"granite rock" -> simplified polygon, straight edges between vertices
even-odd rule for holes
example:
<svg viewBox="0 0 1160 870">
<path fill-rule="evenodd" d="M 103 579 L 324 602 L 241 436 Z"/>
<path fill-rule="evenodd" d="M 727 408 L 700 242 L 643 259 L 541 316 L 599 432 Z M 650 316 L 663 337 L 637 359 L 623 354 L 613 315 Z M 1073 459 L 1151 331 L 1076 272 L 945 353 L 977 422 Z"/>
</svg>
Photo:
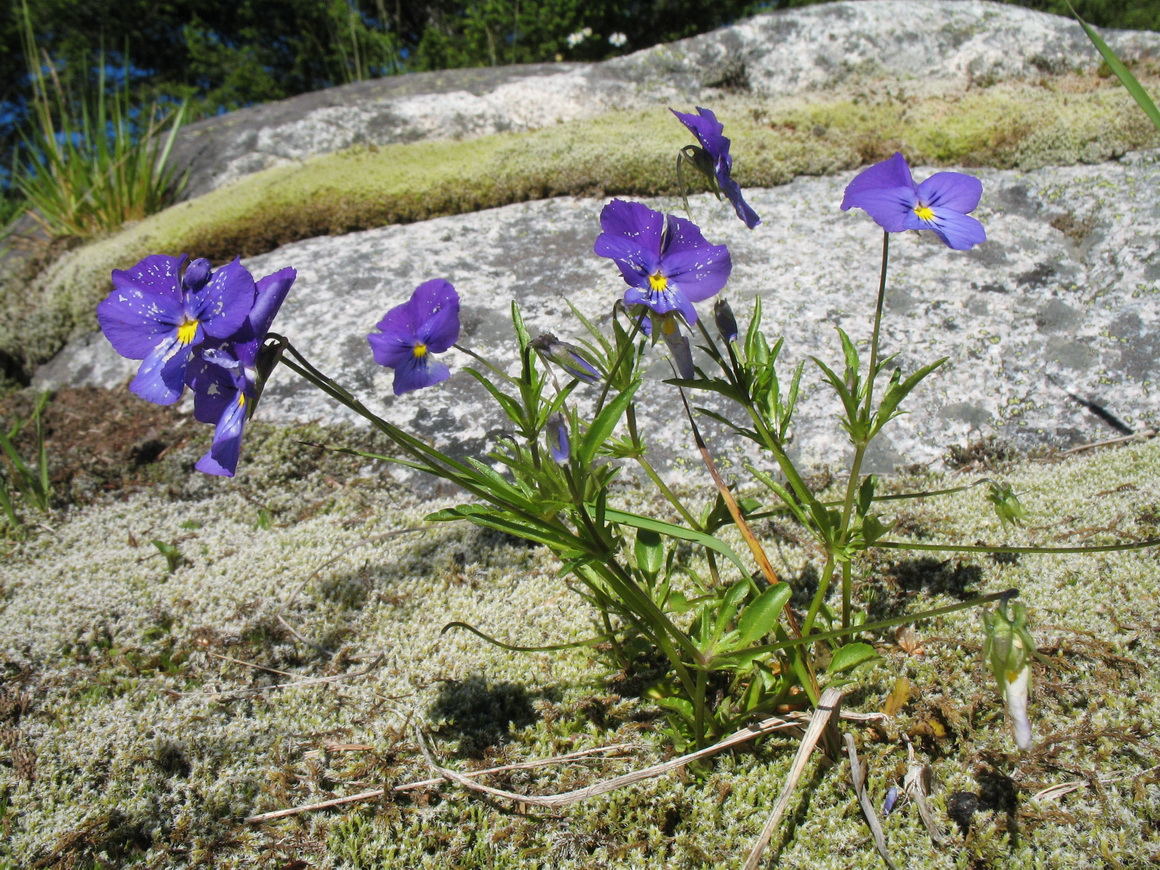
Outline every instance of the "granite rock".
<svg viewBox="0 0 1160 870">
<path fill-rule="evenodd" d="M 714 91 L 740 91 L 771 98 L 813 91 L 832 93 L 884 80 L 911 93 L 963 91 L 1000 82 L 1095 68 L 1100 61 L 1075 21 L 1000 3 L 969 0 L 866 0 L 825 4 L 763 14 L 713 32 L 595 64 L 558 63 L 424 73 L 373 80 L 325 90 L 199 122 L 185 129 L 174 151 L 175 161 L 191 171 L 186 196 L 192 198 L 252 172 L 357 145 L 381 145 L 436 139 L 454 139 L 510 131 L 528 131 L 621 109 L 643 109 L 704 99 Z M 1132 59 L 1160 57 L 1160 34 L 1109 30 L 1103 37 L 1122 57 Z"/>
<path fill-rule="evenodd" d="M 1016 448 L 1067 447 L 1157 425 L 1160 407 L 1154 383 L 1160 343 L 1153 333 L 1157 318 L 1160 152 L 1139 152 L 1113 163 L 1022 172 L 978 169 L 985 193 L 977 215 L 987 228 L 989 241 L 969 252 L 950 251 L 929 232 L 893 236 L 882 348 L 907 372 L 945 356 L 949 362 L 912 395 L 905 415 L 886 427 L 870 458 L 870 471 L 937 461 L 950 450 L 993 437 Z M 257 277 L 290 264 L 300 275 L 276 326 L 312 361 L 394 422 L 469 455 L 483 456 L 505 428 L 478 385 L 460 370 L 445 385 L 397 398 L 390 395 L 391 374 L 373 364 L 365 336 L 388 308 L 401 303 L 420 282 L 439 276 L 454 282 L 463 300 L 463 344 L 507 367 L 515 363 L 508 300 L 517 299 L 531 331 L 551 331 L 568 340 L 584 336 L 568 307 L 568 299 L 589 318 L 604 318 L 625 288 L 613 264 L 592 254 L 602 200 L 561 198 L 294 244 L 246 262 Z M 837 367 L 841 357 L 835 327 L 841 327 L 864 347 L 869 337 L 882 235 L 865 214 L 838 210 L 848 175 L 797 180 L 781 188 L 747 192 L 765 224 L 751 232 L 710 196 L 691 199 L 693 215 L 711 241 L 730 245 L 735 269 L 725 293 L 740 316 L 761 296 L 769 335 L 785 335 L 784 371 L 814 355 Z M 807 363 L 793 446 L 809 466 L 835 464 L 845 453 L 836 404 L 812 363 Z M 678 397 L 659 380 L 670 375 L 661 347 L 653 351 L 653 382 L 642 393 L 642 423 L 654 448 L 669 460 L 695 459 Z M 99 336 L 75 346 L 40 372 L 38 383 L 123 384 L 137 364 L 119 358 Z M 284 370 L 269 385 L 259 412 L 264 419 L 336 422 L 357 418 Z M 454 350 L 446 357 L 456 371 L 472 361 Z M 660 200 L 649 204 L 676 212 L 680 201 Z"/>
</svg>

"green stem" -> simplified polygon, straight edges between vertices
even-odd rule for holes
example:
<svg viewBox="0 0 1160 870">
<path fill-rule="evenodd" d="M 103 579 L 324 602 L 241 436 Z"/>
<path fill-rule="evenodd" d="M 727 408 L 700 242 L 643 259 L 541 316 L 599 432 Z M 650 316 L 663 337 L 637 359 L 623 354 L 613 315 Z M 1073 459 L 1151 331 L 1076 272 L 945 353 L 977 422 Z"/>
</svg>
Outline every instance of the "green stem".
<svg viewBox="0 0 1160 870">
<path fill-rule="evenodd" d="M 880 330 L 883 313 L 888 267 L 889 233 L 884 231 L 879 287 L 876 302 L 870 348 L 870 358 L 862 417 L 869 432 L 874 384 L 877 376 Z M 867 441 L 856 445 L 845 497 L 838 541 L 841 546 L 847 543 L 850 520 L 860 479 L 860 470 L 868 445 Z M 847 561 L 843 564 L 842 611 L 842 627 L 849 628 L 851 618 L 850 605 L 852 594 L 852 580 L 850 567 Z"/>
</svg>

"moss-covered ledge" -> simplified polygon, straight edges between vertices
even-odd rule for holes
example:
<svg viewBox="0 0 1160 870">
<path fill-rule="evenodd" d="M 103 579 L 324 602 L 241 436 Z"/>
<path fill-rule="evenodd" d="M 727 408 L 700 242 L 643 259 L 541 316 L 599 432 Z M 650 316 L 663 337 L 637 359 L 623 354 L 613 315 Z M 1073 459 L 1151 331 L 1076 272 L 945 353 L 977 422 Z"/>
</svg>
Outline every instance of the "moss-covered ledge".
<svg viewBox="0 0 1160 870">
<path fill-rule="evenodd" d="M 440 760 L 462 770 L 614 743 L 632 744 L 626 759 L 521 772 L 491 783 L 518 791 L 559 792 L 662 759 L 667 751 L 653 707 L 582 651 L 513 655 L 463 633 L 439 634 L 446 621 L 463 620 L 522 645 L 567 641 L 596 633 L 591 619 L 545 552 L 460 525 L 422 529 L 422 515 L 437 506 L 386 482 L 383 470 L 341 456 L 317 468 L 296 440 L 345 435 L 256 424 L 239 478 L 229 482 L 188 474 L 205 441 L 178 446 L 157 460 L 155 485 L 59 513 L 29 540 L 5 542 L 0 563 L 1 723 L 0 802 L 7 836 L 0 844 L 0 866 L 241 867 L 306 859 L 315 867 L 631 868 L 647 862 L 676 869 L 736 866 L 757 834 L 789 768 L 795 741 L 785 736 L 710 762 L 700 774 L 667 776 L 552 814 L 518 814 L 452 788 L 410 792 L 253 826 L 244 817 L 428 777 L 410 727 L 430 728 Z M 1053 665 L 1036 667 L 1032 707 L 1036 746 L 1017 753 L 981 659 L 979 616 L 969 611 L 918 625 L 902 645 L 891 632 L 872 638 L 883 659 L 850 690 L 848 709 L 879 711 L 901 676 L 912 690 L 895 720 L 878 729 L 852 723 L 876 804 L 905 771 L 905 734 L 934 768 L 933 811 L 951 842 L 934 848 L 911 804 L 885 819 L 888 842 L 899 867 L 1143 866 L 1157 857 L 1160 652 L 1156 613 L 1160 571 L 1152 551 L 1001 559 L 930 554 L 874 554 L 857 595 L 871 598 L 874 612 L 910 612 L 1016 586 L 1030 611 L 1034 637 Z M 896 519 L 912 540 L 1055 544 L 1095 543 L 1156 535 L 1160 528 L 1160 440 L 1065 457 L 1005 464 L 982 450 L 954 475 L 894 481 L 906 490 L 995 476 L 1012 485 L 1031 514 L 1025 528 L 1003 531 L 980 490 L 910 505 Z M 849 783 L 848 767 L 812 764 L 766 864 L 794 869 L 878 864 Z M 778 547 L 779 569 L 792 582 L 808 585 L 812 555 L 785 538 Z M 946 814 L 954 792 L 974 792 L 984 804 L 964 836 Z M 185 558 L 171 574 L 152 539 L 175 546 Z M 360 673 L 364 676 L 279 690 L 277 683 Z M 1035 798 L 1047 787 L 1069 785 L 1075 790 Z"/>
<path fill-rule="evenodd" d="M 107 292 L 109 270 L 126 267 L 151 252 L 188 252 L 218 261 L 261 253 L 295 240 L 473 211 L 521 201 L 563 195 L 669 195 L 677 192 L 672 156 L 688 137 L 661 105 L 652 113 L 616 112 L 531 133 L 496 135 L 455 142 L 429 142 L 373 148 L 358 148 L 260 172 L 63 255 L 29 283 L 8 275 L 0 286 L 0 359 L 23 380 L 68 340 L 95 328 L 94 304 Z M 961 93 L 923 94 L 921 84 L 867 83 L 846 92 L 813 93 L 773 100 L 725 96 L 714 105 L 735 145 L 736 175 L 745 186 L 774 187 L 801 175 L 828 174 L 853 169 L 902 149 L 914 164 L 1034 168 L 1109 160 L 1127 151 L 1157 145 L 1160 138 L 1114 80 L 1069 73 L 1032 82 L 1006 82 Z"/>
</svg>

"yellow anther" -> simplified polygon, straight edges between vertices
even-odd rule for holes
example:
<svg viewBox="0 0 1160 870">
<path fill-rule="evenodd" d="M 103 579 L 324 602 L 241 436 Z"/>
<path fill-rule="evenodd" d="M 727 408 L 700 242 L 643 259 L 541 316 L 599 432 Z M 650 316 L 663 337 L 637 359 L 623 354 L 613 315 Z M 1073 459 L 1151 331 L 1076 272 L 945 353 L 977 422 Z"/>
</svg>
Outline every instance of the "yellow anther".
<svg viewBox="0 0 1160 870">
<path fill-rule="evenodd" d="M 928 206 L 920 203 L 914 207 L 914 213 L 921 219 L 927 221 L 933 220 L 935 216 L 933 210 Z"/>
<path fill-rule="evenodd" d="M 667 288 L 667 278 L 659 272 L 649 276 L 649 280 L 650 290 L 654 292 L 664 292 Z"/>
<path fill-rule="evenodd" d="M 178 342 L 183 345 L 192 343 L 195 337 L 197 328 L 199 324 L 197 320 L 187 318 L 178 327 Z"/>
<path fill-rule="evenodd" d="M 427 346 L 421 342 L 416 342 L 413 348 L 413 356 L 416 358 L 423 358 L 428 352 Z"/>
</svg>

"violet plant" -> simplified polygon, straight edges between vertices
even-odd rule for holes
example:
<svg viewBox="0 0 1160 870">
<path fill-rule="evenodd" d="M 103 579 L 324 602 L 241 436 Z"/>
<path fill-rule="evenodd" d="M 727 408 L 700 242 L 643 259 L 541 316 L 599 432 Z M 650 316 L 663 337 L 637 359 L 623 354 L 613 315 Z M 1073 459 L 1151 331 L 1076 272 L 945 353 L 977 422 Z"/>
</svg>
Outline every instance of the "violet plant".
<svg viewBox="0 0 1160 870">
<path fill-rule="evenodd" d="M 933 549 L 890 539 L 876 477 L 860 471 L 868 447 L 919 384 L 946 361 L 940 359 L 905 375 L 879 347 L 891 233 L 929 229 L 952 249 L 967 249 L 986 240 L 982 225 L 969 214 L 978 204 L 983 186 L 969 175 L 944 171 L 916 184 L 904 158 L 898 154 L 859 173 L 847 188 L 841 208 L 861 208 L 884 229 L 881 273 L 865 364 L 857 342 L 838 329 L 844 361 L 837 369 L 815 356 L 813 362 L 840 402 L 840 420 L 854 450 L 841 500 L 824 501 L 786 451 L 804 365 L 784 377 L 777 367 L 782 341 L 765 338 L 759 299 L 747 324 L 740 324 L 722 293 L 733 267 L 727 247 L 710 243 L 693 221 L 654 210 L 641 203 L 614 200 L 603 207 L 593 252 L 614 262 L 628 287 L 603 325 L 574 312 L 588 337 L 576 344 L 530 331 L 517 304 L 510 306 L 519 363 L 514 373 L 460 345 L 459 296 L 447 279 L 428 280 L 404 303 L 389 310 L 368 338 L 375 361 L 394 370 L 394 395 L 435 387 L 450 376 L 450 368 L 434 356 L 455 346 L 475 361 L 465 372 L 482 386 L 514 428 L 486 457 L 457 458 L 391 423 L 309 362 L 286 338 L 269 330 L 295 275 L 287 268 L 256 283 L 237 261 L 212 272 L 206 261 L 156 255 L 113 277 L 115 289 L 97 310 L 102 329 L 119 353 L 144 362 L 130 389 L 152 402 L 173 403 L 187 384 L 194 390 L 196 419 L 216 425 L 210 450 L 197 467 L 210 474 L 234 475 L 245 420 L 254 412 L 263 384 L 278 361 L 366 419 L 400 450 L 392 456 L 358 453 L 426 472 L 458 486 L 470 498 L 428 517 L 435 521 L 465 521 L 548 546 L 578 582 L 574 588 L 593 605 L 601 633 L 584 643 L 606 652 L 615 668 L 654 674 L 646 695 L 665 711 L 674 745 L 700 747 L 768 712 L 816 704 L 823 688 L 851 680 L 877 654 L 866 639 L 879 629 L 1012 597 L 1008 591 L 917 614 L 901 614 L 871 623 L 853 600 L 853 577 L 866 548 Z M 710 484 L 708 505 L 692 504 L 668 486 L 651 462 L 636 416 L 651 337 L 669 348 L 676 377 L 646 388 L 670 390 L 683 405 Z M 737 495 L 720 475 L 687 396 L 697 391 L 716 393 L 735 403 L 746 422 L 698 409 L 771 456 L 780 474 L 746 467 L 770 502 Z M 796 519 L 825 554 L 818 587 L 804 613 L 791 606 L 792 587 L 774 571 L 750 520 L 774 512 Z M 711 110 L 674 114 L 699 140 L 678 159 L 702 171 L 751 230 L 760 223 L 731 176 L 730 144 Z M 1027 654 L 1033 651 L 1024 610 L 987 617 L 988 654 L 1010 708 L 1019 701 Z M 664 519 L 618 508 L 615 480 L 635 472 L 654 485 Z M 684 329 L 694 331 L 716 372 L 697 367 Z M 714 298 L 715 338 L 696 306 Z M 937 546 L 943 550 L 1041 551 L 1036 548 Z M 703 557 L 696 568 L 680 555 L 690 545 Z M 830 607 L 830 590 L 840 577 L 840 607 Z M 452 624 L 499 644 L 470 625 Z"/>
</svg>

